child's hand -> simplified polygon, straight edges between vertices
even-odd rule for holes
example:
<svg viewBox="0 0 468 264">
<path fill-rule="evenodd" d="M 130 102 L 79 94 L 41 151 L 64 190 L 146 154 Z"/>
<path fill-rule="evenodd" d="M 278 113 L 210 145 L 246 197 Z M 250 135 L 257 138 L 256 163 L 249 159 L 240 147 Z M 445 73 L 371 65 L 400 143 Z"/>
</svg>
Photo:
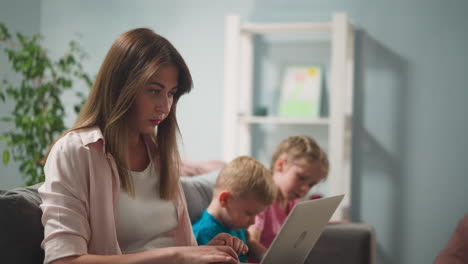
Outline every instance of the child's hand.
<svg viewBox="0 0 468 264">
<path fill-rule="evenodd" d="M 237 254 L 247 254 L 248 250 L 248 246 L 247 245 L 243 243 L 243 241 L 236 237 L 230 235 L 226 233 L 220 233 L 211 240 L 208 244 L 209 245 L 217 245 L 228 246 L 232 248 Z"/>
</svg>

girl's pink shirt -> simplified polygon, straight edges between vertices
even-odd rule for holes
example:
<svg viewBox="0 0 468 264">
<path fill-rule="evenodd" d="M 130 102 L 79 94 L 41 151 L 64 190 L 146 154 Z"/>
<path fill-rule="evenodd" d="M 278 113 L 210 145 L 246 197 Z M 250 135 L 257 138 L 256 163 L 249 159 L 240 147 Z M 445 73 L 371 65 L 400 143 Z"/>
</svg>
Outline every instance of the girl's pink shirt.
<svg viewBox="0 0 468 264">
<path fill-rule="evenodd" d="M 46 178 L 44 184 L 38 189 L 42 200 L 41 208 L 43 212 L 42 221 L 44 228 L 44 239 L 41 245 L 45 251 L 44 264 L 65 257 L 88 254 L 109 255 L 122 254 L 117 240 L 115 212 L 117 199 L 120 191 L 120 182 L 115 161 L 111 155 L 105 153 L 105 144 L 104 137 L 98 127 L 69 132 L 55 143 L 50 152 L 44 168 Z M 194 238 L 183 192 L 180 183 L 173 201 L 178 215 L 178 224 L 172 234 L 175 238 L 177 245 L 183 246 L 198 245 Z M 157 219 L 152 223 L 147 224 L 157 224 Z"/>
<path fill-rule="evenodd" d="M 282 209 L 277 200 L 271 205 L 267 207 L 264 211 L 256 216 L 255 221 L 254 227 L 261 232 L 260 242 L 264 247 L 269 248 L 272 242 L 280 230 L 287 217 L 293 208 L 300 200 L 299 199 L 293 200 L 287 202 L 286 210 Z"/>
</svg>

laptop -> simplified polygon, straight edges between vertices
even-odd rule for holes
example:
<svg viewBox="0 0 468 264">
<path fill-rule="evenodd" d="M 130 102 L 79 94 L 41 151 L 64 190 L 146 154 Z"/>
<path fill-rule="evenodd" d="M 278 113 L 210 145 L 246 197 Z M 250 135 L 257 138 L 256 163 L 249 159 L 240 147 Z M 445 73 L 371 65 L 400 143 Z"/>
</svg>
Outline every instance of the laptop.
<svg viewBox="0 0 468 264">
<path fill-rule="evenodd" d="M 344 196 L 345 195 L 337 195 L 331 197 L 299 202 L 293 209 L 288 216 L 285 222 L 259 264 L 303 264 L 312 249 Z"/>
</svg>

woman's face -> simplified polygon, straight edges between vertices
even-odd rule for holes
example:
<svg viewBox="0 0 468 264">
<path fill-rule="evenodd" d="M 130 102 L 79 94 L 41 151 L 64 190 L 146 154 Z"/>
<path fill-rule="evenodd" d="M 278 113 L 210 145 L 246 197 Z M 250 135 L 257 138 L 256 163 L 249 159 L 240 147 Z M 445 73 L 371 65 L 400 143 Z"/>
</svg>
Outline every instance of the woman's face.
<svg viewBox="0 0 468 264">
<path fill-rule="evenodd" d="M 138 134 L 147 134 L 154 133 L 155 127 L 165 120 L 170 112 L 173 102 L 174 96 L 177 92 L 178 80 L 178 71 L 176 67 L 171 65 L 167 65 L 159 69 L 157 73 L 152 76 L 146 84 L 137 91 L 134 108 L 132 119 L 133 122 L 132 127 Z"/>
</svg>

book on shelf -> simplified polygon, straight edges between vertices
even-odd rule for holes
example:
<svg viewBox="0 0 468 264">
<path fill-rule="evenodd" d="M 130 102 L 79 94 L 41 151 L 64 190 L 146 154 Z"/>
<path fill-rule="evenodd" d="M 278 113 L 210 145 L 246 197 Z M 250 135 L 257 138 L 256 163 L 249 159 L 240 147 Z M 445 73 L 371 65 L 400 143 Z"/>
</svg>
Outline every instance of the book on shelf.
<svg viewBox="0 0 468 264">
<path fill-rule="evenodd" d="M 279 116 L 284 117 L 305 117 L 316 118 L 320 117 L 321 102 L 323 85 L 322 86 L 323 71 L 321 67 L 317 66 L 289 66 L 285 68 L 282 80 L 279 110 Z"/>
</svg>

